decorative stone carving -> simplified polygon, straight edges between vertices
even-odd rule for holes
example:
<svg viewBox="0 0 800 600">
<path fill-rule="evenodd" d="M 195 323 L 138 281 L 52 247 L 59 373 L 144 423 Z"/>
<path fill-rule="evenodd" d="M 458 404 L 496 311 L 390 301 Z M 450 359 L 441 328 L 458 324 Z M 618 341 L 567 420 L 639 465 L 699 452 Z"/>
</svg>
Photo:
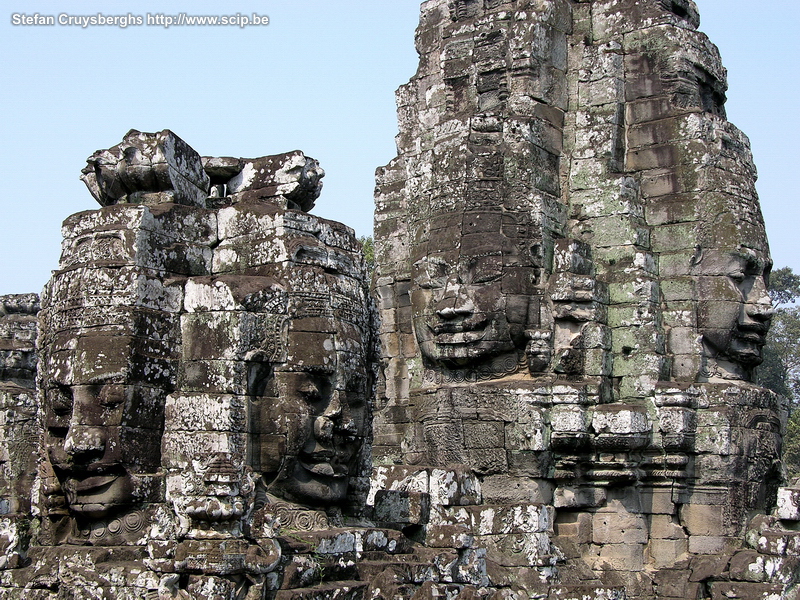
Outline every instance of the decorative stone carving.
<svg viewBox="0 0 800 600">
<path fill-rule="evenodd" d="M 375 317 L 366 288 L 360 245 L 349 228 L 302 213 L 320 193 L 323 171 L 300 152 L 255 159 L 204 159 L 170 131 L 150 134 L 131 131 L 118 146 L 93 154 L 83 178 L 103 208 L 67 218 L 61 261 L 42 297 L 39 382 L 44 430 L 34 505 L 40 527 L 25 568 L 31 496 L 3 495 L 16 517 L 7 523 L 5 567 L 20 567 L 28 575 L 55 561 L 100 570 L 122 562 L 148 577 L 112 584 L 101 575 L 75 579 L 69 570 L 48 583 L 31 575 L 34 589 L 57 587 L 75 596 L 226 598 L 257 597 L 281 587 L 282 559 L 281 530 L 330 528 L 327 511 L 335 521 L 363 512 L 369 467 Z M 33 387 L 32 336 L 27 351 L 15 324 L 10 333 L 3 383 Z M 4 298 L 4 323 L 35 322 L 36 297 Z M 120 557 L 84 556 L 86 547 L 127 548 Z M 25 404 L 15 396 L 15 411 Z"/>
<path fill-rule="evenodd" d="M 699 274 L 698 289 L 701 298 L 697 313 L 698 329 L 702 335 L 704 355 L 709 359 L 704 375 L 710 378 L 749 379 L 753 368 L 761 363 L 761 352 L 772 315 L 771 301 L 767 292 L 765 279 L 771 267 L 771 261 L 767 251 L 738 244 L 731 247 L 719 249 L 699 247 L 693 271 Z"/>
<path fill-rule="evenodd" d="M 0 295 L 0 568 L 15 568 L 25 563 L 31 534 L 32 512 L 30 492 L 37 472 L 36 459 L 40 429 L 37 419 L 38 402 L 35 390 L 36 358 L 36 315 L 39 310 L 39 299 L 36 294 Z"/>
<path fill-rule="evenodd" d="M 421 68 L 399 92 L 398 157 L 377 172 L 375 289 L 381 320 L 376 319 L 358 242 L 347 227 L 309 215 L 324 176 L 317 162 L 297 151 L 259 158 L 201 157 L 174 134 L 129 132 L 121 144 L 90 156 L 83 179 L 103 208 L 67 218 L 61 262 L 42 295 L 0 298 L 0 596 L 14 598 L 283 599 L 288 598 L 639 599 L 796 597 L 800 550 L 798 485 L 784 486 L 780 455 L 786 400 L 751 383 L 772 314 L 765 283 L 771 265 L 747 139 L 724 119 L 725 74 L 714 46 L 698 30 L 699 16 L 692 0 L 433 0 L 423 3 L 417 42 Z M 38 368 L 32 342 L 38 312 Z M 382 370 L 376 370 L 378 333 Z"/>
<path fill-rule="evenodd" d="M 675 576 L 685 563 L 740 549 L 750 516 L 772 510 L 780 480 L 780 427 L 786 401 L 751 383 L 772 314 L 765 283 L 771 262 L 754 184 L 755 173 L 747 139 L 725 119 L 725 73 L 715 47 L 697 29 L 700 20 L 693 1 L 465 1 L 424 3 L 416 40 L 421 63 L 415 76 L 398 90 L 398 156 L 378 171 L 376 197 L 376 292 L 380 309 L 384 383 L 375 422 L 376 485 L 369 496 L 383 520 L 417 524 L 427 505 L 420 489 L 383 478 L 381 468 L 414 473 L 461 464 L 479 479 L 486 514 L 521 501 L 554 509 L 554 527 L 506 546 L 476 531 L 477 522 L 460 522 L 504 574 L 506 585 L 523 587 L 522 597 L 606 597 L 623 592 L 634 598 L 691 597 L 698 591 Z M 729 594 L 738 585 L 709 574 L 692 578 Z M 437 544 L 431 525 L 442 512 L 431 503 L 425 543 Z M 761 586 L 741 597 L 776 592 Z M 538 573 L 534 584 L 524 574 Z"/>
<path fill-rule="evenodd" d="M 413 314 L 414 331 L 423 356 L 435 366 L 456 370 L 466 367 L 486 375 L 495 374 L 495 366 L 501 356 L 500 373 L 518 368 L 520 348 L 525 346 L 525 331 L 532 320 L 534 325 L 539 325 L 538 298 L 533 298 L 537 281 L 536 261 L 528 244 L 521 248 L 518 240 L 501 232 L 501 212 L 474 212 L 466 215 L 462 227 L 441 234 L 465 236 L 461 244 L 449 244 L 442 249 L 430 250 L 430 242 L 413 248 L 412 287 L 409 293 Z M 535 314 L 529 317 L 531 303 Z"/>
<path fill-rule="evenodd" d="M 131 130 L 125 136 L 121 144 L 106 150 L 97 151 L 88 159 L 81 178 L 97 201 L 104 206 L 120 203 L 145 203 L 174 202 L 180 204 L 204 206 L 210 179 L 203 169 L 199 155 L 182 140 L 168 130 L 153 134 Z"/>
<path fill-rule="evenodd" d="M 181 280 L 195 268 L 206 269 L 204 261 L 183 258 L 199 251 L 210 224 L 182 218 L 192 214 L 193 209 L 171 204 L 155 207 L 120 204 L 68 218 L 60 267 L 44 291 L 40 316 L 41 342 L 39 381 L 45 431 L 44 447 L 58 483 L 56 495 L 47 501 L 55 510 L 44 508 L 53 524 L 53 535 L 63 541 L 93 527 L 93 523 L 150 510 L 163 501 L 164 479 L 161 469 L 161 444 L 166 396 L 176 387 L 180 344 L 179 316 L 183 294 Z M 140 543 L 141 528 L 120 535 L 130 543 Z M 167 253 L 165 246 L 177 237 L 183 241 Z M 65 517 L 69 524 L 58 525 Z"/>
</svg>

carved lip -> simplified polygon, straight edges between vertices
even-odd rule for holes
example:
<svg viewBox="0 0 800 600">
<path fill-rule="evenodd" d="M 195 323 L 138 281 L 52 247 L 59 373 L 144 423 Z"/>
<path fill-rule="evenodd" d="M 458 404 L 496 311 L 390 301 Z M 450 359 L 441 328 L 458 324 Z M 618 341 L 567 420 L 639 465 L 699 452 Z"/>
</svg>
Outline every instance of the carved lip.
<svg viewBox="0 0 800 600">
<path fill-rule="evenodd" d="M 72 487 L 77 494 L 85 494 L 88 492 L 92 494 L 103 493 L 120 477 L 115 473 L 114 475 L 104 475 L 94 476 L 79 480 L 72 478 L 70 482 Z"/>
<path fill-rule="evenodd" d="M 450 334 L 480 331 L 485 331 L 487 319 L 477 320 L 459 320 L 439 322 L 429 325 L 429 329 L 436 335 L 452 333 Z"/>
<path fill-rule="evenodd" d="M 759 325 L 740 325 L 735 332 L 736 339 L 746 342 L 760 345 L 764 345 L 766 342 L 766 336 L 768 329 L 766 326 L 758 324 Z"/>
<path fill-rule="evenodd" d="M 766 339 L 764 335 L 753 333 L 746 333 L 748 334 L 740 335 L 742 334 L 736 336 L 739 340 L 760 345 L 765 345 Z"/>
<path fill-rule="evenodd" d="M 340 459 L 329 452 L 320 452 L 305 457 L 298 460 L 299 464 L 306 470 L 316 475 L 332 478 L 345 478 L 349 473 L 348 466 Z"/>
<path fill-rule="evenodd" d="M 435 343 L 442 345 L 459 345 L 475 343 L 482 340 L 487 332 L 487 320 L 483 319 L 479 321 L 465 321 L 443 322 L 437 323 L 429 326 L 435 337 Z"/>
<path fill-rule="evenodd" d="M 486 336 L 486 330 L 481 330 L 479 331 L 467 331 L 445 334 L 438 334 L 435 340 L 437 344 L 444 345 L 457 345 L 468 344 L 480 341 Z"/>
</svg>

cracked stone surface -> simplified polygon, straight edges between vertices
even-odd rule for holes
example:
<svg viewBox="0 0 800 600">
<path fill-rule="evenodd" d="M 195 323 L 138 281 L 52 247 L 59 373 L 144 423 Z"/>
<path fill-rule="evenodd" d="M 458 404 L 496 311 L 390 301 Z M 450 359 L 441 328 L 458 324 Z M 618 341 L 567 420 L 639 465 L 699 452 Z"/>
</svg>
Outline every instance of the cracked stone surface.
<svg viewBox="0 0 800 600">
<path fill-rule="evenodd" d="M 62 255 L 44 293 L 0 297 L 0 597 L 15 599 L 484 599 L 578 599 L 797 598 L 800 581 L 800 482 L 783 482 L 780 452 L 788 401 L 752 383 L 773 312 L 765 285 L 771 264 L 748 139 L 725 119 L 726 73 L 716 48 L 701 31 L 693 0 L 426 0 L 416 30 L 419 70 L 398 92 L 398 156 L 377 172 L 374 273 L 368 273 L 359 242 L 348 227 L 309 214 L 322 191 L 323 168 L 300 151 L 255 158 L 202 156 L 172 132 L 128 132 L 119 144 L 90 155 L 81 177 L 101 208 L 72 215 L 64 221 Z"/>
</svg>

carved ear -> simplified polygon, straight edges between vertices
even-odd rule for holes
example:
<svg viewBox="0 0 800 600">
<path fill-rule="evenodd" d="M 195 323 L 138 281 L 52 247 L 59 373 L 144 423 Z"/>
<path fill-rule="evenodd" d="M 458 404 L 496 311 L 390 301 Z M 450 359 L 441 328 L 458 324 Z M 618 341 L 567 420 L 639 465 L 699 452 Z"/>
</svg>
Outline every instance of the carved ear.
<svg viewBox="0 0 800 600">
<path fill-rule="evenodd" d="M 699 265 L 702 261 L 704 256 L 704 248 L 699 245 L 695 246 L 695 251 L 690 263 L 690 267 L 695 267 Z"/>
<path fill-rule="evenodd" d="M 247 375 L 247 394 L 251 396 L 258 397 L 269 395 L 268 390 L 273 387 L 272 384 L 274 380 L 274 371 L 271 363 L 267 362 L 267 358 L 264 352 L 260 351 L 255 351 L 248 354 L 246 358 L 248 362 Z"/>
</svg>

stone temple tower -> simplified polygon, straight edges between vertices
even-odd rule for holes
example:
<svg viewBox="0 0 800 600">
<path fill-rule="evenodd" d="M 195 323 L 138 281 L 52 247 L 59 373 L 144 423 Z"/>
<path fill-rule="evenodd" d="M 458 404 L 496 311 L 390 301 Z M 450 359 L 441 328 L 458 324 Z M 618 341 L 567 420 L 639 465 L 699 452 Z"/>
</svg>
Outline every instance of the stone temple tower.
<svg viewBox="0 0 800 600">
<path fill-rule="evenodd" d="M 255 158 L 203 157 L 173 132 L 128 132 L 119 144 L 90 155 L 81 177 L 101 207 L 69 216 L 64 223 L 61 259 L 43 293 L 0 296 L 0 598 L 14 600 L 524 600 L 797 600 L 800 596 L 800 482 L 784 482 L 780 455 L 788 401 L 753 383 L 773 312 L 766 286 L 771 265 L 748 140 L 725 117 L 726 74 L 715 46 L 701 32 L 693 0 L 426 0 L 416 35 L 419 71 L 398 91 L 398 156 L 376 174 L 376 268 L 370 286 L 361 246 L 350 228 L 309 213 L 321 192 L 323 169 L 300 151 Z"/>
<path fill-rule="evenodd" d="M 516 543 L 528 561 L 509 551 L 499 529 L 486 528 L 487 560 L 510 565 L 520 579 L 532 565 L 556 565 L 563 575 L 579 563 L 587 568 L 579 579 L 624 584 L 629 597 L 682 597 L 737 588 L 733 575 L 700 585 L 673 575 L 694 561 L 717 559 L 723 572 L 731 555 L 742 559 L 743 537 L 753 516 L 774 509 L 781 478 L 780 449 L 785 400 L 751 383 L 773 312 L 765 284 L 772 265 L 755 187 L 756 173 L 746 136 L 725 119 L 726 74 L 716 48 L 699 29 L 698 9 L 692 0 L 433 0 L 423 3 L 415 43 L 421 60 L 415 76 L 398 90 L 398 157 L 379 170 L 376 197 L 377 293 L 381 315 L 384 387 L 375 422 L 375 458 L 385 487 L 403 490 L 417 470 L 458 466 L 477 478 L 486 508 L 533 504 L 552 509 L 555 534 L 535 548 L 523 534 Z"/>
</svg>

